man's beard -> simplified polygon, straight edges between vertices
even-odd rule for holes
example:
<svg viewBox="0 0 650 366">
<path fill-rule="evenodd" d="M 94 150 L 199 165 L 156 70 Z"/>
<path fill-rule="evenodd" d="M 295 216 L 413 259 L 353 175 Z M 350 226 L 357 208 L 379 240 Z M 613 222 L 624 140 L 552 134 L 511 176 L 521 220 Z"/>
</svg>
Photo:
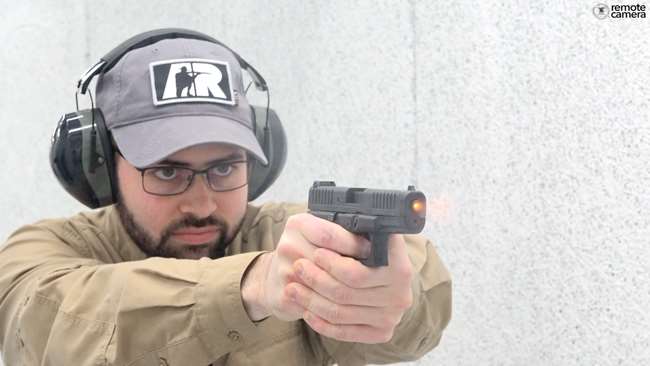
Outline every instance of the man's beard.
<svg viewBox="0 0 650 366">
<path fill-rule="evenodd" d="M 200 253 L 208 249 L 208 257 L 212 259 L 216 259 L 224 256 L 226 247 L 233 239 L 226 236 L 229 231 L 228 224 L 221 218 L 211 216 L 201 219 L 191 215 L 182 218 L 169 224 L 161 233 L 160 240 L 156 241 L 143 227 L 136 223 L 132 213 L 128 209 L 120 197 L 116 205 L 122 223 L 125 229 L 131 238 L 140 249 L 149 257 L 163 257 L 184 259 L 189 258 L 199 259 Z M 174 247 L 170 246 L 169 240 L 173 232 L 182 228 L 190 227 L 201 228 L 209 225 L 216 226 L 219 230 L 219 234 L 215 241 L 198 245 L 186 245 L 179 247 Z"/>
</svg>

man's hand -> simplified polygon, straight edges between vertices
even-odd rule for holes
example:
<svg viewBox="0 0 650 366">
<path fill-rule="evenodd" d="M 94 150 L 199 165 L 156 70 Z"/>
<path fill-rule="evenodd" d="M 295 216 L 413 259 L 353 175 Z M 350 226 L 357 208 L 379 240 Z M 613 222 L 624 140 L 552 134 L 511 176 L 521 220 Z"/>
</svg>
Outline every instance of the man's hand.
<svg viewBox="0 0 650 366">
<path fill-rule="evenodd" d="M 367 239 L 349 232 L 338 225 L 305 213 L 290 217 L 275 251 L 260 256 L 244 279 L 242 286 L 242 296 L 247 309 L 253 320 L 258 320 L 272 314 L 281 319 L 289 321 L 303 318 L 317 333 L 343 341 L 370 343 L 380 343 L 389 341 L 405 310 L 411 306 L 412 300 L 411 282 L 412 270 L 402 235 L 390 235 L 389 240 L 389 266 L 373 268 L 367 267 L 354 258 L 366 258 L 370 251 L 370 243 Z"/>
<path fill-rule="evenodd" d="M 289 283 L 285 291 L 304 309 L 303 318 L 315 331 L 328 337 L 343 341 L 369 343 L 382 343 L 390 341 L 394 330 L 405 311 L 412 305 L 412 291 L 411 287 L 412 269 L 406 250 L 406 245 L 402 235 L 391 235 L 389 241 L 389 266 L 381 267 L 367 267 L 358 261 L 324 248 L 314 251 L 314 262 L 304 259 L 297 260 L 294 264 L 294 269 L 299 278 L 299 283 Z"/>
</svg>

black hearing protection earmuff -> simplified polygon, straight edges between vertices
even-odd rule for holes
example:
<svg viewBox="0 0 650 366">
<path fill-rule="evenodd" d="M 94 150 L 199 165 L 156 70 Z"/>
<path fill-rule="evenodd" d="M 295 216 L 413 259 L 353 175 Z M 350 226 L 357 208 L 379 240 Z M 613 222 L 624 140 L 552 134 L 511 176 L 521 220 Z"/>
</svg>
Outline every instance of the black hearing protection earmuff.
<svg viewBox="0 0 650 366">
<path fill-rule="evenodd" d="M 55 175 L 65 190 L 82 203 L 91 208 L 97 208 L 115 203 L 117 199 L 117 181 L 114 158 L 115 150 L 101 110 L 92 106 L 92 94 L 90 94 L 91 109 L 79 110 L 77 100 L 77 111 L 65 114 L 59 121 L 52 139 L 50 154 L 50 163 Z M 178 38 L 198 39 L 213 42 L 231 51 L 238 61 L 242 69 L 247 71 L 257 89 L 267 92 L 267 107 L 251 106 L 254 133 L 269 163 L 265 166 L 253 158 L 249 182 L 248 200 L 251 201 L 260 196 L 277 178 L 285 165 L 287 153 L 287 144 L 286 137 L 282 124 L 275 111 L 269 108 L 270 100 L 268 87 L 262 76 L 247 62 L 228 47 L 210 36 L 194 31 L 176 28 L 168 28 L 150 31 L 135 36 L 127 40 L 104 56 L 84 73 L 77 84 L 76 99 L 79 93 L 85 94 L 93 78 L 109 70 L 129 51 L 152 44 L 163 39 Z"/>
</svg>

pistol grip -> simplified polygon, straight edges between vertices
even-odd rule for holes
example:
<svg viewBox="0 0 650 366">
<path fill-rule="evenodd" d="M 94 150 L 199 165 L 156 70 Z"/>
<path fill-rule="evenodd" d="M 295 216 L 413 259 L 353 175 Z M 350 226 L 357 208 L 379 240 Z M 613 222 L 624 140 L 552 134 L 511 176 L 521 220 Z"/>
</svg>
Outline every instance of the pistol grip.
<svg viewBox="0 0 650 366">
<path fill-rule="evenodd" d="M 371 232 L 368 235 L 371 242 L 371 252 L 369 257 L 360 261 L 364 264 L 369 267 L 373 267 L 388 266 L 388 233 L 380 232 L 375 233 Z"/>
</svg>

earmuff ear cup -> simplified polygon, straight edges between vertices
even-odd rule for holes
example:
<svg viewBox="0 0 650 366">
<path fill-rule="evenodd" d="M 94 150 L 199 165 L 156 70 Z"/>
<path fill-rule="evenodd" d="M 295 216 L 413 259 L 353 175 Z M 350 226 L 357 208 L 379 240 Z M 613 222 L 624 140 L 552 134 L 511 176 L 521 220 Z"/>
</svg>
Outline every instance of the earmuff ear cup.
<svg viewBox="0 0 650 366">
<path fill-rule="evenodd" d="M 279 118 L 274 110 L 264 107 L 252 106 L 252 112 L 254 115 L 254 123 L 256 136 L 258 141 L 262 147 L 269 163 L 265 166 L 255 159 L 252 163 L 251 175 L 249 181 L 248 201 L 252 201 L 258 197 L 273 184 L 280 174 L 286 162 L 287 154 L 287 143 L 285 131 Z M 268 111 L 268 130 L 265 132 L 267 109 Z"/>
<path fill-rule="evenodd" d="M 65 190 L 79 201 L 87 206 L 94 206 L 96 201 L 93 196 L 92 191 L 86 180 L 81 167 L 81 133 L 70 132 L 70 130 L 79 129 L 81 125 L 79 121 L 82 117 L 80 114 L 74 112 L 63 115 L 58 123 L 57 128 L 53 136 L 50 152 L 50 165 L 56 177 Z"/>
<path fill-rule="evenodd" d="M 98 109 L 87 109 L 64 115 L 60 120 L 52 140 L 50 152 L 50 165 L 56 177 L 65 190 L 78 200 L 89 208 L 97 208 L 115 203 L 117 190 L 115 175 L 115 167 L 110 136 L 106 130 L 102 114 Z"/>
</svg>

